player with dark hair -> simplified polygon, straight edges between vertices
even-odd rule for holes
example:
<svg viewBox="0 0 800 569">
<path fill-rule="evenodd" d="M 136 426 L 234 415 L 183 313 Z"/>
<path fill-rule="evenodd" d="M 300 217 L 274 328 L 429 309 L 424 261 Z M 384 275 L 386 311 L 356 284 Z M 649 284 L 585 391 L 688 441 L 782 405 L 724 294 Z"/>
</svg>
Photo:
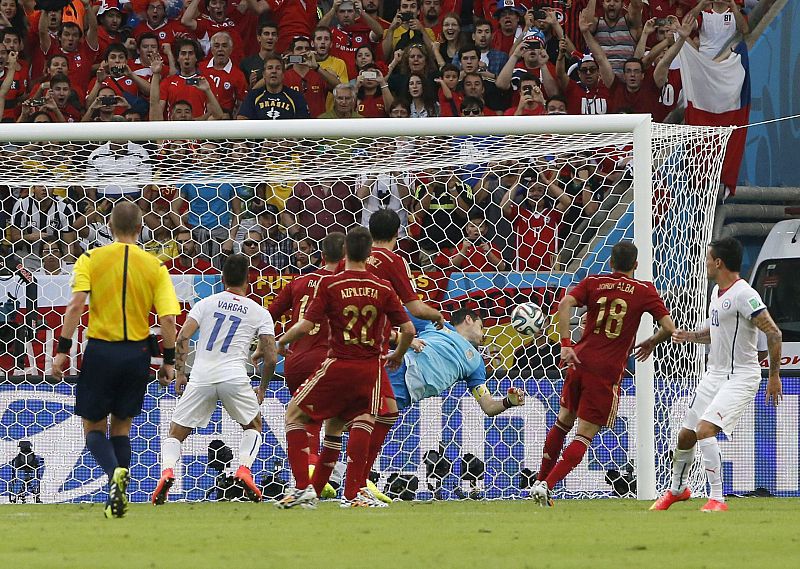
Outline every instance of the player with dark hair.
<svg viewBox="0 0 800 569">
<path fill-rule="evenodd" d="M 131 456 L 130 431 L 133 418 L 140 414 L 150 376 L 150 310 L 155 306 L 161 329 L 164 357 L 158 376 L 163 385 L 172 380 L 175 361 L 175 318 L 181 311 L 172 282 L 166 269 L 157 258 L 136 246 L 142 227 L 142 212 L 135 203 L 123 201 L 113 207 L 110 225 L 115 242 L 83 253 L 75 265 L 72 280 L 72 296 L 66 310 L 52 370 L 53 376 L 60 379 L 85 305 L 89 300 L 88 342 L 84 351 L 75 394 L 75 414 L 81 416 L 87 448 L 109 478 L 109 495 L 104 511 L 106 517 L 123 517 L 127 509 L 126 489 L 130 479 L 129 471 Z"/>
<path fill-rule="evenodd" d="M 370 437 L 380 401 L 381 383 L 388 381 L 384 364 L 397 368 L 410 344 L 415 330 L 390 284 L 367 271 L 366 264 L 372 248 L 372 238 L 364 227 L 356 227 L 348 232 L 346 239 L 346 263 L 344 271 L 320 278 L 315 295 L 304 317 L 279 339 L 278 345 L 282 350 L 327 319 L 330 325 L 328 358 L 292 397 L 286 412 L 287 453 L 297 487 L 288 493 L 275 505 L 279 508 L 315 507 L 317 499 L 335 464 L 341 449 L 341 436 L 346 424 L 350 424 L 347 453 L 348 461 L 342 507 L 379 507 L 383 505 L 366 488 L 366 467 L 370 444 Z M 312 480 L 308 476 L 308 437 L 304 426 L 312 420 L 325 420 L 325 444 Z M 386 354 L 389 324 L 401 327 L 396 351 Z"/>
<path fill-rule="evenodd" d="M 428 325 L 425 321 L 434 322 L 440 329 L 444 324 L 444 318 L 440 312 L 424 303 L 417 295 L 410 269 L 405 260 L 394 252 L 397 243 L 399 229 L 401 224 L 399 216 L 395 210 L 388 208 L 381 208 L 372 214 L 369 221 L 369 231 L 373 240 L 372 252 L 367 262 L 367 270 L 376 276 L 389 282 L 405 307 L 417 329 L 422 329 Z M 389 432 L 399 416 L 399 411 L 389 378 L 385 375 L 385 381 L 381 387 L 381 402 L 380 411 L 373 428 L 367 463 L 367 477 Z M 379 492 L 372 482 L 368 480 L 369 489 L 382 501 L 391 501 Z"/>
<path fill-rule="evenodd" d="M 663 302 L 653 284 L 632 278 L 637 264 L 637 249 L 633 243 L 622 241 L 613 246 L 610 258 L 612 274 L 590 275 L 575 286 L 559 303 L 558 323 L 561 340 L 561 359 L 569 368 L 561 394 L 558 418 L 546 437 L 541 465 L 531 495 L 542 506 L 552 506 L 551 490 L 581 462 L 593 438 L 603 426 L 612 427 L 616 418 L 621 379 L 643 314 L 649 312 L 661 327 L 657 332 L 634 348 L 636 357 L 641 362 L 651 355 L 656 345 L 669 339 L 675 327 Z M 572 347 L 570 324 L 572 312 L 575 307 L 587 307 L 582 338 Z M 561 454 L 565 439 L 578 418 L 577 435 Z"/>
<path fill-rule="evenodd" d="M 254 501 L 261 500 L 261 492 L 255 483 L 250 470 L 260 448 L 262 423 L 260 411 L 268 383 L 272 378 L 277 360 L 273 321 L 269 313 L 260 305 L 247 297 L 250 259 L 241 253 L 226 257 L 222 273 L 225 291 L 202 299 L 193 306 L 177 338 L 175 393 L 180 396 L 173 414 L 168 437 L 162 442 L 162 473 L 151 499 L 154 505 L 164 504 L 175 479 L 174 469 L 181 456 L 181 444 L 195 428 L 205 428 L 216 408 L 217 401 L 221 401 L 228 414 L 242 426 L 243 432 L 239 454 L 240 465 L 234 477 L 242 483 L 248 496 Z M 255 336 L 265 360 L 256 394 L 252 389 L 246 367 L 249 348 Z M 186 370 L 189 341 L 199 331 L 190 382 Z"/>
<path fill-rule="evenodd" d="M 651 510 L 666 510 L 675 502 L 688 500 L 691 496 L 687 483 L 689 469 L 693 465 L 697 446 L 701 450 L 704 469 L 710 488 L 709 499 L 701 511 L 726 511 L 728 507 L 723 496 L 722 458 L 717 436 L 722 430 L 729 438 L 741 416 L 755 398 L 761 381 L 761 369 L 758 356 L 757 339 L 758 329 L 766 334 L 770 363 L 764 403 L 778 405 L 782 398 L 780 368 L 782 333 L 771 317 L 758 292 L 739 276 L 742 259 L 742 244 L 733 238 L 725 238 L 709 244 L 706 261 L 707 276 L 716 282 L 709 303 L 709 326 L 697 331 L 678 330 L 673 335 L 673 341 L 710 344 L 706 373 L 698 384 L 678 435 L 677 447 L 673 454 L 671 488 L 651 506 Z"/>
<path fill-rule="evenodd" d="M 479 349 L 484 337 L 483 321 L 478 312 L 467 308 L 461 308 L 452 313 L 449 323 L 441 331 L 430 325 L 418 333 L 419 351 L 409 350 L 404 357 L 403 362 L 398 369 L 390 371 L 389 376 L 398 408 L 402 410 L 423 399 L 440 395 L 459 381 L 464 381 L 486 415 L 495 416 L 513 407 L 524 405 L 524 391 L 518 388 L 510 387 L 504 399 L 494 399 L 486 386 L 486 368 Z"/>
<path fill-rule="evenodd" d="M 338 232 L 332 232 L 321 241 L 321 251 L 325 266 L 310 274 L 294 279 L 282 289 L 269 307 L 269 311 L 274 321 L 278 322 L 285 314 L 290 313 L 290 319 L 286 326 L 286 330 L 303 318 L 322 276 L 335 274 L 344 255 L 345 234 Z M 286 356 L 284 364 L 284 377 L 290 392 L 294 395 L 300 387 L 325 360 L 328 350 L 328 338 L 329 332 L 327 320 L 323 320 L 307 334 L 295 342 Z M 309 463 L 312 468 L 317 465 L 319 456 L 321 422 L 311 421 L 305 425 L 309 440 Z M 259 349 L 253 355 L 253 361 L 256 365 L 263 355 Z"/>
</svg>

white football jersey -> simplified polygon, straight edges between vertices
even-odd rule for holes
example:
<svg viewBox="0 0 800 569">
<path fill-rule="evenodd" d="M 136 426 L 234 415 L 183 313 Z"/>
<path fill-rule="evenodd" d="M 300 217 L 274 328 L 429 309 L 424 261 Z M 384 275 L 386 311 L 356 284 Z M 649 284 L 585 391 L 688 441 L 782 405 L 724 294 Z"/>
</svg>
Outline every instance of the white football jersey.
<svg viewBox="0 0 800 569">
<path fill-rule="evenodd" d="M 757 335 L 758 329 L 750 320 L 766 308 L 759 294 L 744 280 L 740 279 L 720 294 L 719 287 L 715 286 L 711 294 L 709 313 L 711 341 L 708 363 L 708 372 L 723 374 L 753 374 L 760 379 L 760 366 L 757 355 Z"/>
<path fill-rule="evenodd" d="M 199 324 L 199 335 L 196 345 L 194 364 L 191 371 L 191 383 L 206 384 L 223 382 L 229 379 L 247 378 L 246 365 L 249 354 L 249 349 L 254 338 L 261 335 L 274 335 L 274 323 L 268 311 L 262 306 L 250 299 L 225 291 L 202 299 L 193 306 L 188 316 Z"/>
<path fill-rule="evenodd" d="M 699 37 L 700 41 L 699 52 L 707 57 L 711 59 L 715 58 L 722 49 L 735 34 L 737 29 L 734 15 L 729 9 L 722 13 L 718 13 L 711 10 L 706 10 L 701 15 L 701 22 L 699 32 Z"/>
</svg>

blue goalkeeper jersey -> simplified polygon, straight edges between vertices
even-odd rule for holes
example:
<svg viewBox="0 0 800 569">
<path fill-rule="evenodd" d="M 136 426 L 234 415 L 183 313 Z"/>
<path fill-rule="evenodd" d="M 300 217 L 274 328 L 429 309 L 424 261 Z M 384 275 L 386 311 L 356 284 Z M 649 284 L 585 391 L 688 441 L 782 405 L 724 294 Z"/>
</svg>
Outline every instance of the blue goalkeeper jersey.
<svg viewBox="0 0 800 569">
<path fill-rule="evenodd" d="M 439 395 L 459 381 L 466 381 L 468 388 L 472 390 L 483 385 L 486 380 L 486 371 L 482 356 L 478 350 L 448 324 L 444 330 L 438 330 L 431 325 L 417 334 L 426 344 L 423 350 L 419 354 L 410 349 L 404 357 L 403 366 L 389 374 L 397 399 L 398 406 L 402 408 L 426 398 Z"/>
</svg>

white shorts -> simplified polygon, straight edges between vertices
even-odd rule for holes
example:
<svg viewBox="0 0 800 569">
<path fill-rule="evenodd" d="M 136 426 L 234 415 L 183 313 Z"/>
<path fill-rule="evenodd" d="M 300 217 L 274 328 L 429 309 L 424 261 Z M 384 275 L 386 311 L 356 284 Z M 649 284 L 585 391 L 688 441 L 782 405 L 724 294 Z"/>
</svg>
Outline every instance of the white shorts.
<svg viewBox="0 0 800 569">
<path fill-rule="evenodd" d="M 698 385 L 689 408 L 684 418 L 683 427 L 695 432 L 700 421 L 705 421 L 720 427 L 725 434 L 730 436 L 741 416 L 754 399 L 759 388 L 761 378 L 759 374 L 731 375 L 723 375 L 706 373 Z"/>
<path fill-rule="evenodd" d="M 197 384 L 190 381 L 177 403 L 172 417 L 172 421 L 182 426 L 192 428 L 202 428 L 207 426 L 212 415 L 216 408 L 217 401 L 221 401 L 225 409 L 232 419 L 242 425 L 248 425 L 260 412 L 256 394 L 247 379 L 238 379 L 211 384 Z"/>
</svg>

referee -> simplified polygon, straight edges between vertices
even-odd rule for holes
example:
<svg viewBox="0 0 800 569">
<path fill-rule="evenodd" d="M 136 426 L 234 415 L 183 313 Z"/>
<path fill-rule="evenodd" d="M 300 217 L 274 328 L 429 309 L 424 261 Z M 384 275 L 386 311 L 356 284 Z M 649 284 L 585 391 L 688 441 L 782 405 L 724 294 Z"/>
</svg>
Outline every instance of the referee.
<svg viewBox="0 0 800 569">
<path fill-rule="evenodd" d="M 76 389 L 75 413 L 82 417 L 86 446 L 109 477 L 109 495 L 104 511 L 106 517 L 123 517 L 127 509 L 126 489 L 128 484 L 131 453 L 129 434 L 133 417 L 141 413 L 144 396 L 149 379 L 151 350 L 149 339 L 149 315 L 153 306 L 158 314 L 164 346 L 163 363 L 158 373 L 160 382 L 168 384 L 174 375 L 176 329 L 175 316 L 181 312 L 173 285 L 166 269 L 157 258 L 136 246 L 142 227 L 142 213 L 133 202 L 119 202 L 112 210 L 110 225 L 116 242 L 84 253 L 76 262 L 72 279 L 72 296 L 67 309 L 52 368 L 54 377 L 61 379 L 74 334 L 89 296 L 88 342 L 84 352 Z"/>
</svg>

